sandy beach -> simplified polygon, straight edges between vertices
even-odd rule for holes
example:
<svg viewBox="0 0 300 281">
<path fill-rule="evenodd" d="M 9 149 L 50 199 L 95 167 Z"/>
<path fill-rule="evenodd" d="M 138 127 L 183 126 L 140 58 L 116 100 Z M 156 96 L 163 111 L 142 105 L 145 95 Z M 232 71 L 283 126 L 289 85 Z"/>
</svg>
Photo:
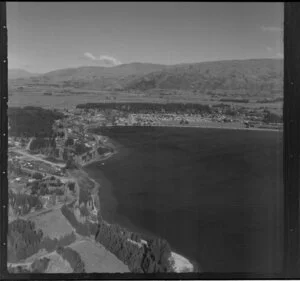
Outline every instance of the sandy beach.
<svg viewBox="0 0 300 281">
<path fill-rule="evenodd" d="M 171 256 L 170 259 L 173 264 L 173 268 L 176 273 L 192 272 L 194 271 L 194 267 L 192 263 L 189 260 L 182 256 L 174 252 L 171 252 Z"/>
</svg>

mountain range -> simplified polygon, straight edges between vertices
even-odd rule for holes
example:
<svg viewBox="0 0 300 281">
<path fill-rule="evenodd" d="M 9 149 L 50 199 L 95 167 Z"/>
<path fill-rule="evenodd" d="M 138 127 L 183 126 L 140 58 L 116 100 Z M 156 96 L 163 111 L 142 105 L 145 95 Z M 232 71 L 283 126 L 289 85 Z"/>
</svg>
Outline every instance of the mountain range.
<svg viewBox="0 0 300 281">
<path fill-rule="evenodd" d="M 24 85 L 28 84 L 40 86 L 55 85 L 59 87 L 71 87 L 83 89 L 100 90 L 135 90 L 168 89 L 200 91 L 237 91 L 250 93 L 260 91 L 282 91 L 283 85 L 283 59 L 252 59 L 248 60 L 234 60 L 168 65 L 144 63 L 136 63 L 124 64 L 112 67 L 105 67 L 87 66 L 75 68 L 60 69 L 39 75 L 33 74 L 23 70 L 9 71 L 9 78 L 15 83 Z"/>
</svg>

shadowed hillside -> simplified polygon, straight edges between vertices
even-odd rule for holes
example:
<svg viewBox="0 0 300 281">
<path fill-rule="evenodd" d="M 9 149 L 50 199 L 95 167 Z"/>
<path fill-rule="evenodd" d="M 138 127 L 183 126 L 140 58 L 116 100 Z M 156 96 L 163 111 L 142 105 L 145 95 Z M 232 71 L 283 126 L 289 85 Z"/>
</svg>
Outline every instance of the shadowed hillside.
<svg viewBox="0 0 300 281">
<path fill-rule="evenodd" d="M 256 60 L 224 61 L 177 65 L 157 71 L 131 81 L 125 88 L 130 89 L 146 90 L 153 89 L 174 89 L 208 91 L 234 91 L 238 90 L 240 94 L 250 94 L 254 95 L 258 92 L 264 91 L 269 93 L 282 91 L 283 83 L 283 61 L 272 59 L 258 59 Z"/>
</svg>

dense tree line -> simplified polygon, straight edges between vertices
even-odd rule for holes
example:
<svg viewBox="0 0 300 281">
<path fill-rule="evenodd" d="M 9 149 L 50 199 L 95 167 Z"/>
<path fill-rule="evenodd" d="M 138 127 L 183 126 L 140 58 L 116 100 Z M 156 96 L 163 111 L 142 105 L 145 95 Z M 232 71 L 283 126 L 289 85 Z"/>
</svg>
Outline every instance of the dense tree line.
<svg viewBox="0 0 300 281">
<path fill-rule="evenodd" d="M 150 239 L 147 241 L 148 245 L 142 244 L 138 245 L 130 241 L 129 238 L 132 237 L 132 233 L 117 225 L 109 225 L 103 221 L 99 224 L 95 239 L 104 246 L 126 264 L 132 272 L 150 273 L 157 272 L 167 272 L 171 271 L 171 265 L 169 259 L 171 252 L 170 246 L 166 240 L 160 238 Z"/>
<path fill-rule="evenodd" d="M 114 254 L 122 261 L 128 266 L 131 272 L 140 272 L 140 273 L 144 272 L 142 268 L 142 262 L 145 252 L 144 246 L 140 247 L 133 243 L 128 241 L 128 234 L 126 230 L 122 231 L 121 227 L 117 225 L 109 225 L 103 221 L 98 225 L 98 229 L 95 238 L 96 241 L 100 243 L 108 250 Z"/>
<path fill-rule="evenodd" d="M 88 204 L 86 203 L 92 200 L 90 191 L 86 188 L 88 187 L 81 187 L 79 193 L 79 204 L 83 203 L 86 204 Z"/>
<path fill-rule="evenodd" d="M 10 207 L 15 211 L 17 215 L 23 215 L 28 214 L 34 207 L 36 211 L 37 210 L 41 209 L 43 205 L 42 204 L 38 196 L 26 194 L 24 193 L 13 193 L 10 189 L 9 193 L 9 197 Z"/>
<path fill-rule="evenodd" d="M 63 247 L 75 242 L 76 236 L 74 232 L 71 233 L 59 238 L 52 239 L 44 235 L 42 230 L 37 230 L 34 222 L 27 220 L 17 219 L 8 224 L 8 245 L 7 243 L 8 250 L 8 262 L 17 262 L 30 256 L 36 253 L 41 249 L 45 249 L 49 252 L 56 250 L 59 247 Z"/>
<path fill-rule="evenodd" d="M 169 259 L 171 252 L 170 246 L 166 240 L 158 238 L 154 239 L 152 239 L 148 241 L 148 247 L 145 248 L 146 250 L 142 265 L 144 272 L 167 272 L 171 270 L 171 265 Z"/>
<path fill-rule="evenodd" d="M 77 108 L 84 109 L 93 109 L 106 110 L 108 109 L 113 110 L 117 110 L 134 113 L 159 113 L 157 112 L 164 113 L 191 113 L 195 114 L 196 113 L 200 114 L 207 113 L 211 113 L 211 108 L 207 105 L 198 104 L 192 103 L 165 103 L 167 104 L 159 103 L 88 103 L 86 104 L 81 104 L 77 105 Z"/>
<path fill-rule="evenodd" d="M 46 138 L 37 137 L 31 141 L 29 149 L 33 152 L 38 153 L 43 153 L 43 154 L 55 156 L 56 147 L 56 143 L 55 138 L 56 137 Z"/>
<path fill-rule="evenodd" d="M 50 110 L 45 109 L 38 107 L 28 106 L 23 108 L 17 107 L 12 107 L 8 108 L 8 116 L 10 127 L 10 135 L 20 137 L 52 137 L 54 133 L 52 127 L 55 121 L 64 117 L 65 116 L 61 113 Z"/>
<path fill-rule="evenodd" d="M 167 241 L 160 238 L 148 239 L 148 245 L 142 244 L 140 235 L 131 232 L 124 228 L 123 228 L 116 224 L 108 224 L 102 220 L 98 225 L 87 221 L 83 223 L 78 222 L 72 210 L 68 206 L 64 205 L 61 210 L 63 214 L 74 228 L 75 228 L 77 233 L 84 236 L 95 236 L 95 240 L 103 245 L 108 250 L 114 254 L 127 265 L 132 272 L 148 273 L 153 272 L 166 272 L 171 271 L 171 265 L 169 259 L 171 251 L 170 247 Z M 141 245 L 139 245 L 129 240 L 133 240 Z"/>
<path fill-rule="evenodd" d="M 221 98 L 220 101 L 223 102 L 227 102 L 242 103 L 249 103 L 249 99 L 239 99 L 225 98 Z"/>
<path fill-rule="evenodd" d="M 40 244 L 42 240 L 43 236 L 43 232 L 40 230 L 36 231 L 34 222 L 25 220 L 18 219 L 11 222 L 8 226 L 7 246 L 8 248 L 8 259 L 7 257 L 8 262 L 16 262 L 22 259 L 24 259 L 32 255 L 37 252 L 40 248 Z"/>
<path fill-rule="evenodd" d="M 57 253 L 61 255 L 63 259 L 67 260 L 72 268 L 74 273 L 85 273 L 85 265 L 80 256 L 77 252 L 69 247 L 63 248 L 65 247 L 60 247 L 57 249 Z"/>
<path fill-rule="evenodd" d="M 100 223 L 98 225 L 87 221 L 84 224 L 78 221 L 75 216 L 72 208 L 75 204 L 70 204 L 69 206 L 65 205 L 61 208 L 63 214 L 75 229 L 78 234 L 85 236 L 95 236 L 95 240 L 103 245 L 108 250 L 114 254 L 127 265 L 132 272 L 166 272 L 171 271 L 171 265 L 169 259 L 171 252 L 170 246 L 166 240 L 159 238 L 151 238 L 147 239 L 147 245 L 141 243 L 141 235 L 136 233 L 131 232 L 124 228 L 123 228 L 116 224 L 108 224 L 104 221 L 100 219 Z"/>
</svg>

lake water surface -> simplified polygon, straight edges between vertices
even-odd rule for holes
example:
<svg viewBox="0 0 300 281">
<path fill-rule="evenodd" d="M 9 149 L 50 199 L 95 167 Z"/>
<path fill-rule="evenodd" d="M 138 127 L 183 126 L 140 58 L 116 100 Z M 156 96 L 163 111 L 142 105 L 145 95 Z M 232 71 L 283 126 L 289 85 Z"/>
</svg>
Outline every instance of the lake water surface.
<svg viewBox="0 0 300 281">
<path fill-rule="evenodd" d="M 116 222 L 133 230 L 166 238 L 175 251 L 200 264 L 204 271 L 213 272 L 249 272 L 272 273 L 281 271 L 283 216 L 282 134 L 278 132 L 215 129 L 119 127 L 105 130 L 105 134 L 116 143 L 119 153 L 106 161 L 105 165 L 93 164 L 87 167 L 88 174 L 101 183 L 101 209 L 105 219 Z"/>
</svg>

